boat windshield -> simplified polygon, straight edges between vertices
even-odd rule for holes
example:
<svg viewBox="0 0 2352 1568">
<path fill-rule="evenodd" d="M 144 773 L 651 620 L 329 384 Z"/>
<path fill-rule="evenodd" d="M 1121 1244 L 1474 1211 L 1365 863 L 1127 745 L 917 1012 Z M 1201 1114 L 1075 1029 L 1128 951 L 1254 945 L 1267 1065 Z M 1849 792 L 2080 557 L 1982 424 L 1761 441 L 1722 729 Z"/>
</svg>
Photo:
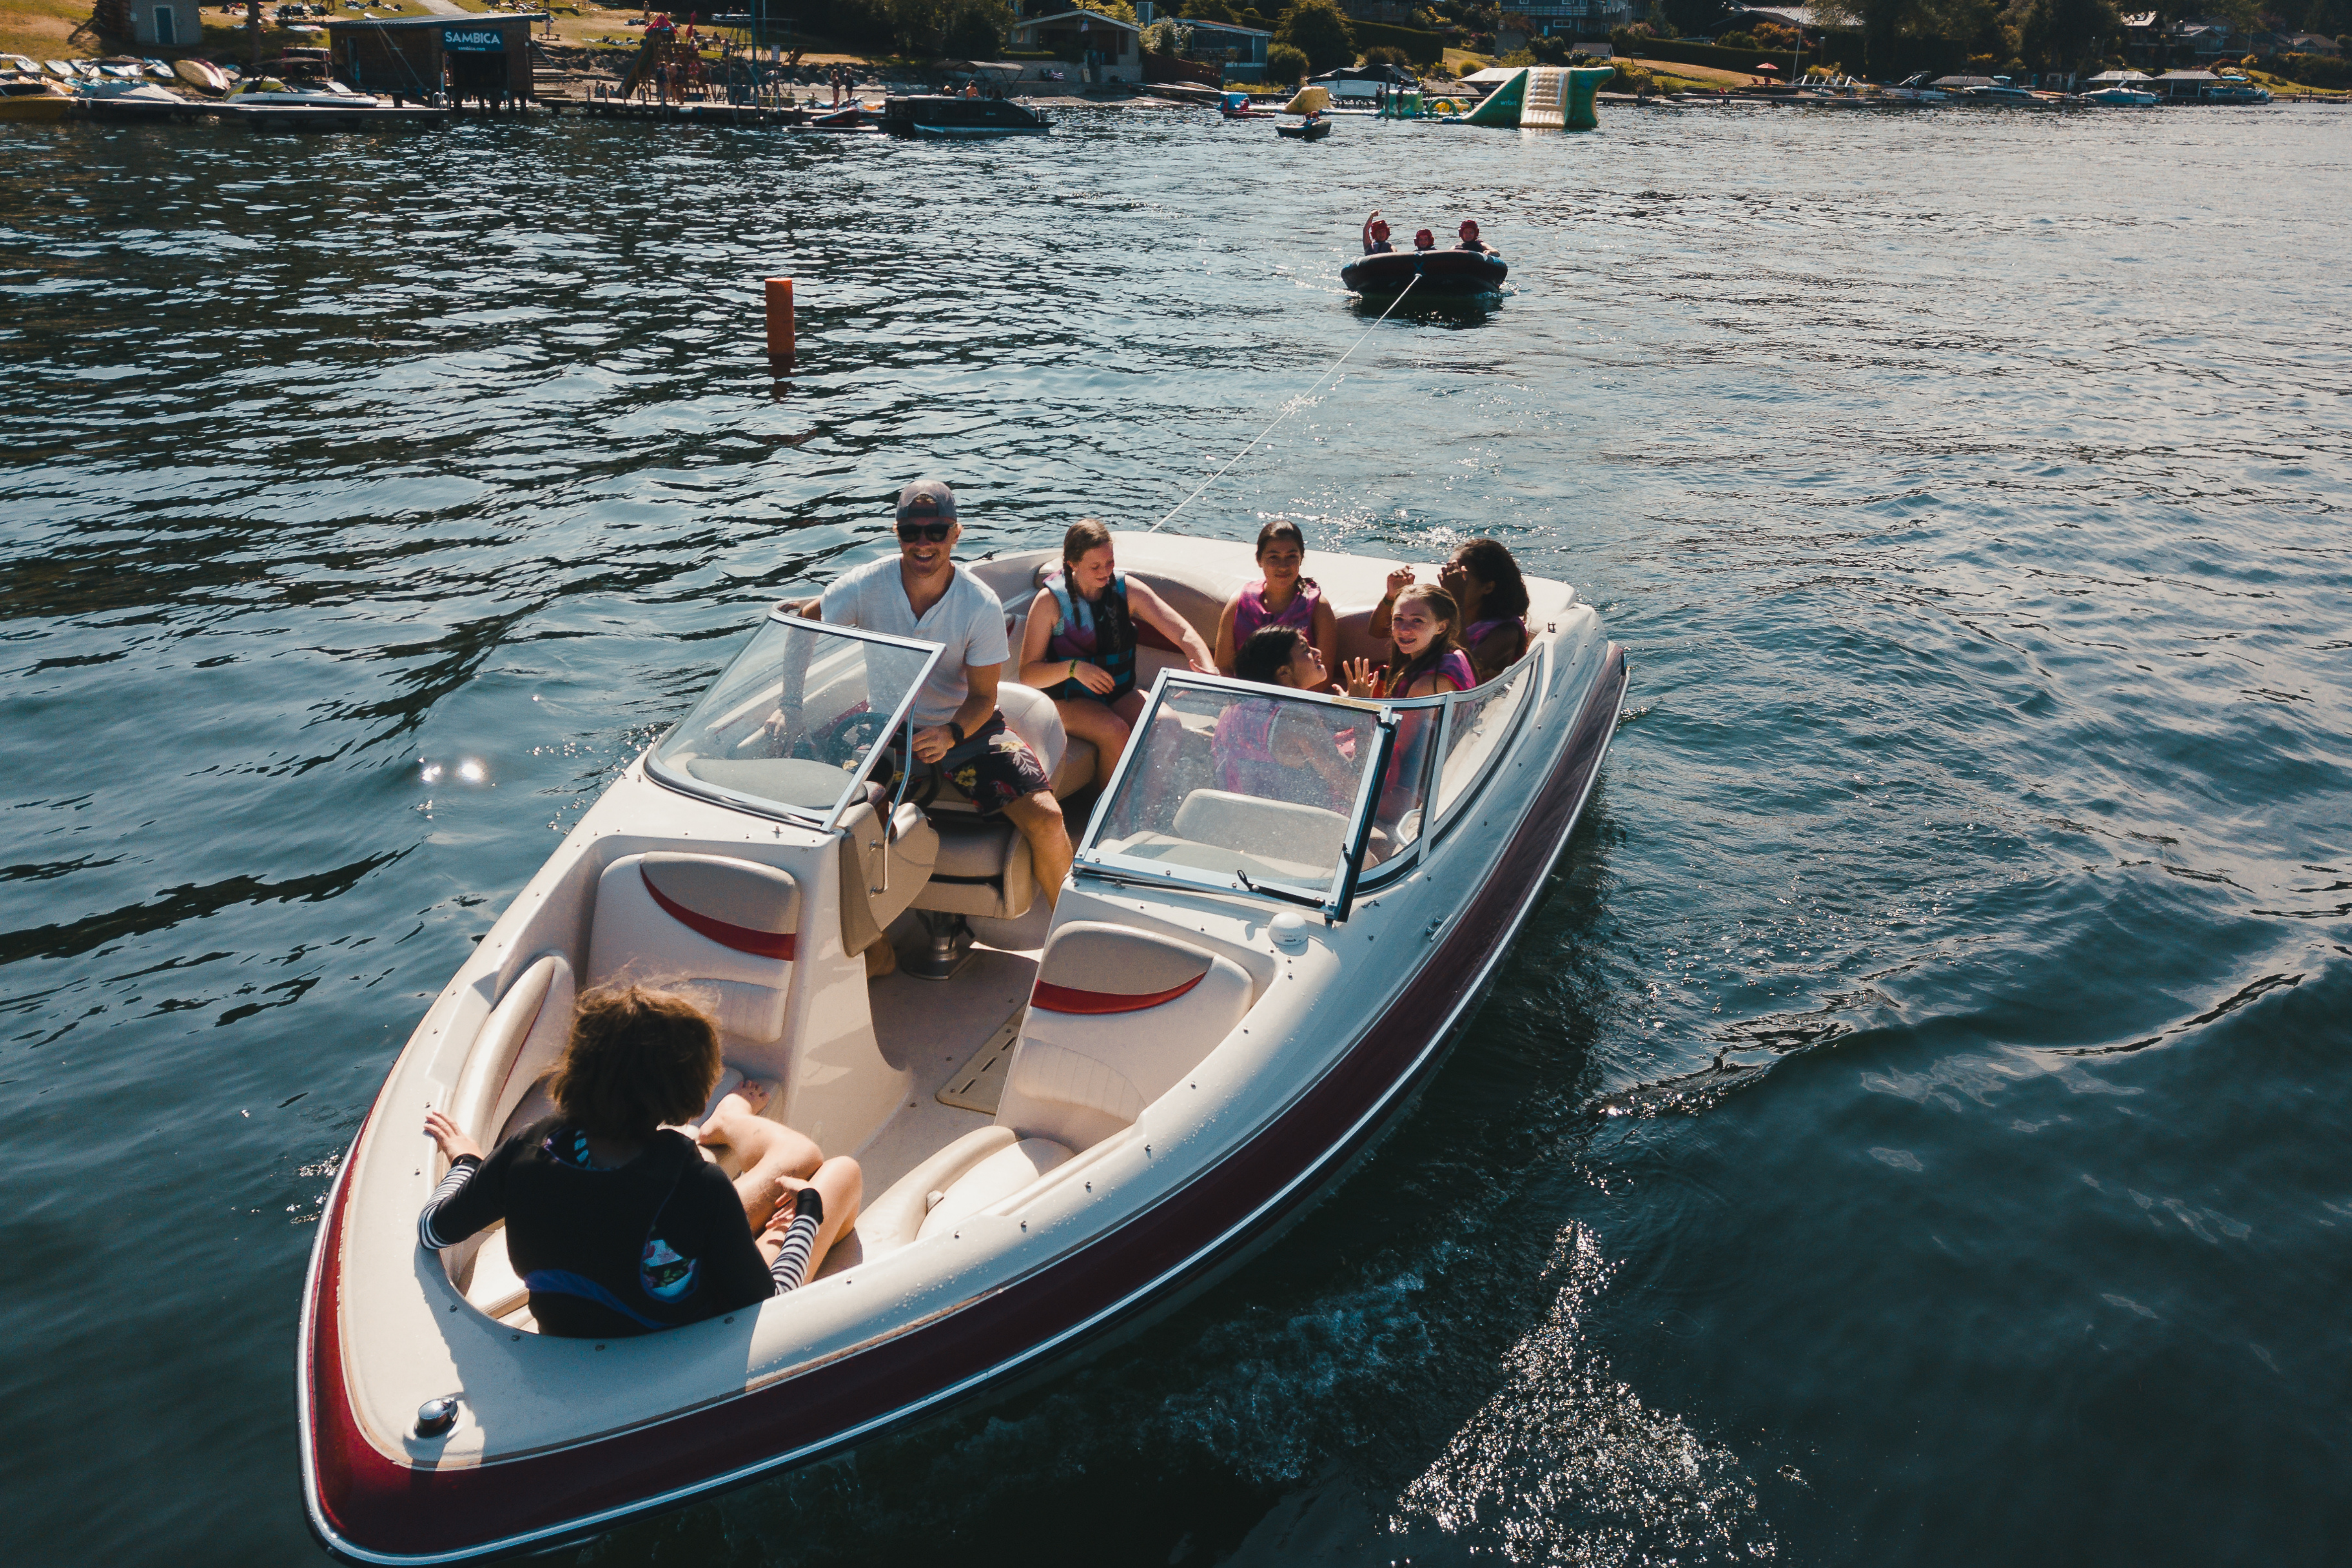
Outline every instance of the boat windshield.
<svg viewBox="0 0 2352 1568">
<path fill-rule="evenodd" d="M 1079 866 L 1127 880 L 1175 883 L 1273 898 L 1345 917 L 1364 862 L 1375 841 L 1392 842 L 1376 822 L 1383 805 L 1378 784 L 1395 742 L 1397 719 L 1377 705 L 1207 676 L 1170 674 L 1156 688 L 1106 800 L 1095 815 L 1077 856 Z"/>
<path fill-rule="evenodd" d="M 831 827 L 882 760 L 889 736 L 904 728 L 914 696 L 941 654 L 939 646 L 817 622 L 780 612 L 772 616 L 680 722 L 656 745 L 648 759 L 648 773 L 665 784 L 743 809 Z"/>
</svg>

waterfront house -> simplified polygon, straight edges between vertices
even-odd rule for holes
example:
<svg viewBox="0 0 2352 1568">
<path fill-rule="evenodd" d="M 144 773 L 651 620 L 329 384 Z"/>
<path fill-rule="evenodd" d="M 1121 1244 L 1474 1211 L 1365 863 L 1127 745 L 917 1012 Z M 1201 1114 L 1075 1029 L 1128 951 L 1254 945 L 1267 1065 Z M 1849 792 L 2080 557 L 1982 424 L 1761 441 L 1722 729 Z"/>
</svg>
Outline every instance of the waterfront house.
<svg viewBox="0 0 2352 1568">
<path fill-rule="evenodd" d="M 1076 9 L 1021 19 L 1013 25 L 1008 38 L 1008 50 L 1018 53 L 1052 52 L 1061 58 L 1082 67 L 1089 82 L 1140 82 L 1143 79 L 1139 25 L 1121 21 L 1095 12 Z"/>
<path fill-rule="evenodd" d="M 2320 34 L 2306 32 L 2294 32 L 2278 35 L 2277 47 L 2279 52 L 2334 56 L 2341 52 L 2337 40 Z"/>
<path fill-rule="evenodd" d="M 1812 8 L 1806 5 L 1785 6 L 1733 6 L 1709 26 L 1708 30 L 1715 37 L 1732 31 L 1753 31 L 1758 26 L 1771 25 L 1804 31 L 1816 30 L 1818 23 Z"/>
<path fill-rule="evenodd" d="M 202 43 L 202 6 L 198 0 L 132 0 L 130 9 L 132 34 L 137 43 L 161 47 L 193 47 Z"/>
<path fill-rule="evenodd" d="M 1530 0 L 1506 7 L 1510 13 L 1526 16 L 1544 37 L 1606 37 L 1613 29 L 1629 26 L 1634 17 L 1630 0 Z"/>
<path fill-rule="evenodd" d="M 1186 54 L 1193 59 L 1222 64 L 1223 76 L 1231 80 L 1249 81 L 1263 80 L 1267 52 L 1273 39 L 1273 32 L 1228 23 L 1192 20 L 1184 24 L 1191 31 L 1191 43 Z"/>
</svg>

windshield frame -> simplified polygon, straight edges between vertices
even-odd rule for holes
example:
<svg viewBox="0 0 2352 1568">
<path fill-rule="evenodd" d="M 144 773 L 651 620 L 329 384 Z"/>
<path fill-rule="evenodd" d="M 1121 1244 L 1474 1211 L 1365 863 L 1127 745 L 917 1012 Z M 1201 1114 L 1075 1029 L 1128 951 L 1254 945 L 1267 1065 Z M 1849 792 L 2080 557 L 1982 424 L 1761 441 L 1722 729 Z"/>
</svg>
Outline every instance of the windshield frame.
<svg viewBox="0 0 2352 1568">
<path fill-rule="evenodd" d="M 679 793 L 761 817 L 834 831 L 854 800 L 862 799 L 865 784 L 887 748 L 877 740 L 856 768 L 844 771 L 844 785 L 830 808 L 824 811 L 744 794 L 693 776 L 663 762 L 659 753 L 752 646 L 747 640 L 698 693 L 688 711 L 648 747 L 644 754 L 647 778 Z M 908 755 L 912 756 L 911 707 L 945 651 L 942 644 L 814 619 L 780 606 L 772 609 L 752 631 L 752 641 L 770 623 L 923 653 L 922 668 L 898 701 L 879 735 L 887 736 L 905 729 Z M 898 793 L 902 798 L 911 766 L 901 766 Z"/>
<path fill-rule="evenodd" d="M 1247 879 L 1238 871 L 1222 878 L 1206 870 L 1129 858 L 1098 847 L 1111 805 L 1118 800 L 1146 746 L 1129 743 L 1100 795 L 1074 853 L 1073 872 L 1139 887 L 1176 887 L 1234 897 L 1256 898 L 1319 910 L 1333 923 L 1344 922 L 1351 909 L 1370 840 L 1380 783 L 1391 758 L 1397 718 L 1383 702 L 1266 685 L 1227 676 L 1163 668 L 1130 733 L 1142 736 L 1173 686 L 1188 690 L 1227 691 L 1255 699 L 1275 698 L 1344 710 L 1369 717 L 1377 733 L 1376 754 L 1357 783 L 1340 858 L 1322 896 Z"/>
</svg>

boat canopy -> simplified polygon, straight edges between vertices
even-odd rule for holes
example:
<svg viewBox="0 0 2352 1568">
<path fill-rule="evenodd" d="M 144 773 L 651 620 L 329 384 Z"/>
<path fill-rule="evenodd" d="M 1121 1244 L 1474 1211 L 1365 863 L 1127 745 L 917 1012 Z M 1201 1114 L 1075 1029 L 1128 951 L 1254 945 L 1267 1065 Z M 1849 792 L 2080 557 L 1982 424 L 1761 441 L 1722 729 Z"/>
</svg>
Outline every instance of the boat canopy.
<svg viewBox="0 0 2352 1568">
<path fill-rule="evenodd" d="M 1385 881 L 1411 866 L 1424 837 L 1450 826 L 1514 729 L 1524 708 L 1535 661 L 1529 658 L 1474 691 L 1398 701 L 1364 701 L 1199 674 L 1163 671 L 1076 857 L 1079 870 L 1146 885 L 1175 884 L 1307 906 L 1337 921 L 1348 918 L 1360 881 Z"/>
<path fill-rule="evenodd" d="M 661 784 L 737 808 L 830 828 L 855 800 L 887 749 L 887 738 L 906 725 L 914 697 L 941 655 L 940 646 L 809 620 L 780 609 L 772 614 L 688 713 L 651 752 L 646 771 Z"/>
</svg>

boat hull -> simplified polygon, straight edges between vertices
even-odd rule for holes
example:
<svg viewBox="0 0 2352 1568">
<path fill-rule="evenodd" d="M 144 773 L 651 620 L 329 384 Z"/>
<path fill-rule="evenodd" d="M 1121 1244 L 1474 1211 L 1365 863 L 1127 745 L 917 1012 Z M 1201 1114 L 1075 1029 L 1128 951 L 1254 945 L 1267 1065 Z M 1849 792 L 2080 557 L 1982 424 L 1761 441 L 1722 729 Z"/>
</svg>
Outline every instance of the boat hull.
<svg viewBox="0 0 2352 1568">
<path fill-rule="evenodd" d="M 1064 1356 L 1177 1303 L 1260 1248 L 1360 1161 L 1430 1078 L 1537 901 L 1591 793 L 1617 721 L 1627 675 L 1622 651 L 1602 642 L 1585 652 L 1545 710 L 1530 714 L 1525 763 L 1542 770 L 1490 807 L 1499 814 L 1489 868 L 1370 1024 L 1286 1105 L 1190 1182 L 1074 1251 L 956 1307 L 791 1375 L 705 1405 L 572 1444 L 481 1465 L 438 1468 L 398 1462 L 366 1439 L 348 1386 L 337 1268 L 352 1207 L 351 1161 L 331 1193 L 306 1289 L 300 1374 L 304 1481 L 313 1531 L 340 1557 L 373 1563 L 450 1563 L 556 1546 L 733 1486 L 823 1458 L 962 1401 L 1057 1369 Z"/>
<path fill-rule="evenodd" d="M 64 119 L 73 100 L 64 93 L 40 94 L 0 100 L 0 123 L 40 123 L 54 122 Z"/>
<path fill-rule="evenodd" d="M 1051 130 L 1051 122 L 1044 116 L 1011 100 L 966 99 L 947 95 L 914 95 L 886 98 L 879 119 L 883 129 L 896 135 L 937 140 L 982 140 L 1011 135 L 1044 133 Z"/>
<path fill-rule="evenodd" d="M 1328 120 L 1309 124 L 1291 125 L 1277 125 L 1277 134 L 1283 138 L 1311 142 L 1319 141 L 1328 136 L 1332 128 Z"/>
<path fill-rule="evenodd" d="M 257 132 L 382 131 L 433 128 L 446 124 L 449 110 L 428 106 L 394 107 L 386 105 L 350 108 L 302 105 L 247 105 L 232 103 L 216 107 L 214 111 Z"/>
<path fill-rule="evenodd" d="M 1508 267 L 1501 258 L 1474 251 L 1438 250 L 1427 252 L 1393 252 L 1367 256 L 1341 268 L 1341 280 L 1348 289 L 1368 295 L 1388 296 L 1402 293 L 1411 285 L 1415 297 L 1467 297 L 1498 292 L 1507 278 Z"/>
</svg>

